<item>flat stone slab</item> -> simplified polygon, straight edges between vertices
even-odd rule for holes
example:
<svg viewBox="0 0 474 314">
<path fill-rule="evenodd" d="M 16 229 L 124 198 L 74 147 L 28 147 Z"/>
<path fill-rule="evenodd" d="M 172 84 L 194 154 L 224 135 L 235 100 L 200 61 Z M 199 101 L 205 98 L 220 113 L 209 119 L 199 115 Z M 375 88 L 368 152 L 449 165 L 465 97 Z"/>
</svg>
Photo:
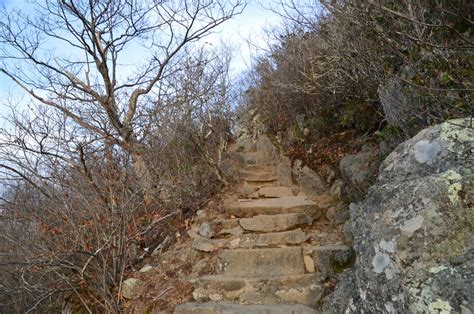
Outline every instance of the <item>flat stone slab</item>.
<svg viewBox="0 0 474 314">
<path fill-rule="evenodd" d="M 320 299 L 324 292 L 323 281 L 321 276 L 313 274 L 306 274 L 304 275 L 290 276 L 271 278 L 231 278 L 219 275 L 205 276 L 193 281 L 196 288 L 193 293 L 194 300 L 199 301 L 229 301 L 250 304 L 260 304 L 264 301 L 268 304 L 276 304 L 293 302 L 311 306 L 315 306 Z"/>
<path fill-rule="evenodd" d="M 257 151 L 255 152 L 243 152 L 242 155 L 247 165 L 263 165 L 267 166 L 276 164 L 278 160 L 278 157 L 274 152 L 270 151 Z"/>
<path fill-rule="evenodd" d="M 292 196 L 288 197 L 250 200 L 241 200 L 230 206 L 227 210 L 228 213 L 239 217 L 249 216 L 263 214 L 276 214 L 299 213 L 305 213 L 313 217 L 317 216 L 318 218 L 322 213 L 316 203 L 304 196 Z"/>
<path fill-rule="evenodd" d="M 195 250 L 201 251 L 204 252 L 212 252 L 218 250 L 227 246 L 228 244 L 228 240 L 226 239 L 211 239 L 204 237 L 198 235 L 193 241 L 192 246 Z"/>
<path fill-rule="evenodd" d="M 252 195 L 258 190 L 258 186 L 257 186 L 253 184 L 249 184 L 248 182 L 244 182 L 243 186 L 241 188 L 240 193 L 240 197 L 245 198 L 251 198 Z"/>
<path fill-rule="evenodd" d="M 241 218 L 239 221 L 240 226 L 244 229 L 248 231 L 269 232 L 275 232 L 284 231 L 296 228 L 303 225 L 309 225 L 314 221 L 311 217 L 304 213 L 289 213 L 291 214 L 268 215 L 259 215 L 249 218 Z"/>
<path fill-rule="evenodd" d="M 302 243 L 308 240 L 309 236 L 306 235 L 301 228 L 292 230 L 283 232 L 270 233 L 258 234 L 245 234 L 240 238 L 238 243 L 234 242 L 240 247 L 243 248 L 264 247 L 282 245 L 293 245 Z"/>
<path fill-rule="evenodd" d="M 293 190 L 287 187 L 281 186 L 279 187 L 263 187 L 259 189 L 257 193 L 258 193 L 259 197 L 268 198 L 273 198 L 290 197 L 294 196 Z"/>
<path fill-rule="evenodd" d="M 276 169 L 274 165 L 247 165 L 244 169 L 244 171 L 250 172 L 254 172 L 259 171 L 268 172 L 275 171 L 275 169 Z"/>
<path fill-rule="evenodd" d="M 228 303 L 202 303 L 204 304 L 187 303 L 176 307 L 173 312 L 175 314 L 317 314 L 318 312 L 310 307 L 298 304 L 261 305 L 243 305 Z"/>
<path fill-rule="evenodd" d="M 275 172 L 271 171 L 241 171 L 241 175 L 243 179 L 249 182 L 270 182 L 278 180 L 278 176 Z"/>
<path fill-rule="evenodd" d="M 289 231 L 272 233 L 256 234 L 249 234 L 239 235 L 226 239 L 211 239 L 200 236 L 196 237 L 193 242 L 192 247 L 197 250 L 205 252 L 210 252 L 218 250 L 222 248 L 247 248 L 270 247 L 285 245 L 293 245 L 302 243 L 308 240 L 308 237 L 300 228 Z"/>
<path fill-rule="evenodd" d="M 218 256 L 219 258 L 218 273 L 228 277 L 243 277 L 247 278 L 254 277 L 273 277 L 295 275 L 300 275 L 305 273 L 305 269 L 301 247 L 283 247 L 281 248 L 247 249 L 242 249 L 222 250 Z"/>
</svg>

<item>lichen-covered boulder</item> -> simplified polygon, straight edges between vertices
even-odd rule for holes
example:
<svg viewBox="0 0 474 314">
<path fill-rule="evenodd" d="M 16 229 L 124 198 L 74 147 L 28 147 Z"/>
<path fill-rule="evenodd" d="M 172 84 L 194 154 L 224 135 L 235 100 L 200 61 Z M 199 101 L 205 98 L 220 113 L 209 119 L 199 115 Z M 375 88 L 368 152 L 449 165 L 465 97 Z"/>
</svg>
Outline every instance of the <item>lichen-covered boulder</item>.
<svg viewBox="0 0 474 314">
<path fill-rule="evenodd" d="M 474 132 L 469 119 L 457 119 L 423 130 L 413 138 L 399 145 L 384 161 L 376 184 L 372 186 L 364 200 L 351 206 L 350 219 L 345 226 L 347 233 L 352 239 L 357 258 L 355 266 L 342 275 L 333 294 L 328 297 L 324 305 L 325 313 L 469 313 L 474 312 L 474 151 Z"/>
</svg>

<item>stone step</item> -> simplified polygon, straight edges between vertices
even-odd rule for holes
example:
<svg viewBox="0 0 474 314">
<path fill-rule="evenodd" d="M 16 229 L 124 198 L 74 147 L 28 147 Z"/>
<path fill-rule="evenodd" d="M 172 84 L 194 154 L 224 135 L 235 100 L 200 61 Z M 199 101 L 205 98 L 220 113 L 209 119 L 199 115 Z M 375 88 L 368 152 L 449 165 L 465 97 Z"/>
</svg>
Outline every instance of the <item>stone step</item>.
<svg viewBox="0 0 474 314">
<path fill-rule="evenodd" d="M 241 154 L 245 161 L 247 165 L 263 165 L 267 166 L 274 165 L 277 163 L 278 157 L 274 152 L 270 151 L 258 151 L 254 152 L 242 152 Z"/>
<path fill-rule="evenodd" d="M 248 182 L 272 182 L 277 180 L 278 176 L 275 172 L 271 171 L 244 171 L 244 170 L 240 172 L 241 174 L 242 179 L 246 180 Z"/>
<path fill-rule="evenodd" d="M 262 214 L 272 214 L 295 213 L 305 213 L 313 217 L 318 218 L 322 213 L 318 205 L 303 195 L 293 196 L 277 198 L 259 199 L 253 200 L 243 199 L 238 201 L 227 209 L 227 212 L 238 217 L 245 217 Z"/>
<path fill-rule="evenodd" d="M 307 306 L 296 304 L 263 305 L 243 305 L 228 303 L 205 303 L 203 304 L 188 303 L 180 305 L 175 308 L 173 312 L 175 314 L 317 314 L 317 311 Z"/>
<path fill-rule="evenodd" d="M 292 189 L 282 186 L 278 186 L 280 187 L 264 187 L 260 188 L 257 192 L 259 197 L 264 198 L 273 198 L 290 197 L 295 195 Z"/>
<path fill-rule="evenodd" d="M 251 172 L 271 172 L 275 171 L 275 166 L 273 165 L 247 165 L 244 169 L 244 171 Z"/>
<path fill-rule="evenodd" d="M 247 249 L 230 249 L 222 250 L 218 256 L 219 260 L 218 269 L 218 273 L 228 277 L 244 277 L 248 278 L 255 277 L 273 277 L 295 275 L 300 275 L 305 273 L 305 268 L 303 260 L 302 247 L 283 247 L 281 248 Z"/>
<path fill-rule="evenodd" d="M 266 232 L 274 232 L 285 231 L 293 229 L 299 227 L 297 226 L 309 225 L 313 222 L 313 218 L 305 213 L 291 213 L 289 214 L 265 215 L 259 215 L 248 218 L 241 218 L 239 221 L 240 226 L 245 230 L 249 231 Z"/>
<path fill-rule="evenodd" d="M 245 304 L 261 304 L 263 301 L 266 304 L 297 303 L 312 306 L 316 306 L 324 292 L 323 280 L 321 276 L 313 274 L 306 274 L 304 275 L 278 277 L 270 279 L 266 278 L 230 278 L 219 275 L 205 276 L 193 281 L 196 288 L 193 293 L 193 298 L 197 301 L 201 302 L 212 301 L 216 302 L 229 301 Z"/>
<path fill-rule="evenodd" d="M 254 181 L 256 182 L 250 181 L 244 181 L 244 183 L 241 188 L 240 191 L 240 195 L 241 199 L 247 199 L 258 198 L 258 195 L 257 191 L 262 188 L 269 187 L 278 187 L 280 182 L 276 181 L 260 182 Z"/>
<path fill-rule="evenodd" d="M 200 251 L 211 252 L 223 248 L 247 248 L 270 247 L 285 245 L 293 245 L 302 243 L 308 240 L 308 237 L 300 228 L 289 231 L 272 233 L 256 234 L 252 233 L 239 236 L 234 236 L 227 239 L 211 239 L 197 235 L 193 242 L 192 247 Z"/>
<path fill-rule="evenodd" d="M 303 231 L 303 230 L 299 228 L 293 230 L 282 232 L 269 233 L 259 234 L 245 234 L 240 238 L 238 242 L 234 241 L 237 247 L 244 248 L 264 247 L 286 245 L 293 245 L 302 243 L 308 240 L 310 238 Z"/>
<path fill-rule="evenodd" d="M 240 191 L 240 196 L 245 199 L 268 198 L 277 198 L 295 196 L 299 191 L 298 187 L 291 188 L 284 186 L 277 186 L 277 182 L 254 182 L 250 181 L 244 183 Z"/>
</svg>

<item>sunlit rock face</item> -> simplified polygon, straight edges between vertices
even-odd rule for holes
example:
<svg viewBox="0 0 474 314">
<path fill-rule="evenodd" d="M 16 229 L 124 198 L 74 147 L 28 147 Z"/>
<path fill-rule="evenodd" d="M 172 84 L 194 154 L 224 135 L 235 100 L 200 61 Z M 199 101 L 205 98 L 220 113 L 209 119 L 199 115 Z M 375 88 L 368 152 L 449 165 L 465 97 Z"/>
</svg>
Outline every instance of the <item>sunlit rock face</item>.
<svg viewBox="0 0 474 314">
<path fill-rule="evenodd" d="M 457 119 L 426 129 L 411 139 L 399 145 L 382 163 L 378 180 L 371 188 L 363 201 L 351 205 L 350 219 L 345 226 L 348 236 L 352 238 L 357 259 L 354 267 L 344 273 L 332 295 L 327 298 L 324 307 L 326 313 L 472 313 L 474 309 L 474 238 L 473 234 L 474 216 L 474 131 L 469 119 Z"/>
</svg>

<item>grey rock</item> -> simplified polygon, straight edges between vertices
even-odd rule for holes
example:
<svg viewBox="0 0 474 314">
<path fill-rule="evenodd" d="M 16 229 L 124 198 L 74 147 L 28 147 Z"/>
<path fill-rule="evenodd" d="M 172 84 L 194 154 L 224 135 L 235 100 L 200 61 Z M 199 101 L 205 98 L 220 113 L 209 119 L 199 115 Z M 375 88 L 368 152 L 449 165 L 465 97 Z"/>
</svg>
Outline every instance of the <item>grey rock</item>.
<svg viewBox="0 0 474 314">
<path fill-rule="evenodd" d="M 373 147 L 356 154 L 345 156 L 340 162 L 340 170 L 342 181 L 343 181 L 342 190 L 343 195 L 350 201 L 360 201 L 365 196 L 370 186 L 374 183 L 378 173 L 379 161 L 379 152 L 378 148 Z"/>
<path fill-rule="evenodd" d="M 268 313 L 277 314 L 316 314 L 317 311 L 309 307 L 303 305 L 293 304 L 263 305 L 242 305 L 227 303 L 212 303 L 198 304 L 188 303 L 177 307 L 176 307 L 173 313 L 176 314 L 270 314 Z"/>
<path fill-rule="evenodd" d="M 466 127 L 469 119 L 450 121 L 424 130 L 411 139 L 399 145 L 383 162 L 377 182 L 369 190 L 367 197 L 362 202 L 350 205 L 350 219 L 345 225 L 346 232 L 351 236 L 357 257 L 355 266 L 343 274 L 334 291 L 326 300 L 324 307 L 325 312 L 350 313 L 456 313 L 474 310 L 474 237 L 473 232 L 474 218 L 472 205 L 474 200 L 474 164 L 472 159 L 474 148 L 474 129 Z"/>
<path fill-rule="evenodd" d="M 276 155 L 278 154 L 278 152 L 277 148 L 276 148 L 268 137 L 267 135 L 263 134 L 259 136 L 256 143 L 256 150 L 259 151 L 265 152 L 269 152 Z"/>
<path fill-rule="evenodd" d="M 192 266 L 192 273 L 197 274 L 198 274 L 202 271 L 206 269 L 209 265 L 209 260 L 207 259 L 202 259 L 198 261 Z"/>
<path fill-rule="evenodd" d="M 137 299 L 142 293 L 144 288 L 144 284 L 141 280 L 134 278 L 127 278 L 122 284 L 122 296 L 127 299 Z"/>
<path fill-rule="evenodd" d="M 334 225 L 338 225 L 342 224 L 347 221 L 350 217 L 348 205 L 347 205 L 343 203 L 340 203 L 335 206 L 330 207 L 326 212 L 326 218 Z"/>
<path fill-rule="evenodd" d="M 329 190 L 329 194 L 335 198 L 337 199 L 341 199 L 342 198 L 342 194 L 341 194 L 343 183 L 341 180 L 337 179 L 335 179 Z"/>
<path fill-rule="evenodd" d="M 305 115 L 303 114 L 297 114 L 295 119 L 297 123 L 298 128 L 301 130 L 303 130 L 305 126 Z"/>
<path fill-rule="evenodd" d="M 327 245 L 325 246 L 317 246 L 312 249 L 312 255 L 316 268 L 319 272 L 324 273 L 329 273 L 333 274 L 341 272 L 352 265 L 355 259 L 354 251 L 350 247 L 342 245 Z"/>
<path fill-rule="evenodd" d="M 323 194 L 328 190 L 323 181 L 316 172 L 315 172 L 307 166 L 303 164 L 300 160 L 296 160 L 296 161 L 292 170 L 293 175 L 297 184 L 300 188 L 301 192 L 307 195 L 319 195 Z"/>
<path fill-rule="evenodd" d="M 248 137 L 244 136 L 240 136 L 242 137 L 237 138 L 236 143 L 234 148 L 236 152 L 243 152 L 241 151 L 250 152 L 254 152 L 256 149 L 256 145 L 252 139 Z"/>
<path fill-rule="evenodd" d="M 302 251 L 301 247 L 283 247 L 279 248 L 249 249 L 242 249 L 224 250 L 219 253 L 219 268 L 216 272 L 228 277 L 275 277 L 282 276 L 301 275 L 305 273 Z"/>
<path fill-rule="evenodd" d="M 299 196 L 282 197 L 278 198 L 273 198 L 250 200 L 239 200 L 231 205 L 227 209 L 227 213 L 240 217 L 245 217 L 257 215 L 259 214 L 274 215 L 282 213 L 305 213 L 317 219 L 322 214 L 321 207 L 309 198 L 303 195 Z"/>
<path fill-rule="evenodd" d="M 325 290 L 323 284 L 324 280 L 317 274 L 305 274 L 279 277 L 254 278 L 228 277 L 220 275 L 213 275 L 200 277 L 192 281 L 196 288 L 193 293 L 194 300 L 202 302 L 211 300 L 217 302 L 230 301 L 242 304 L 263 304 L 267 305 L 281 303 L 298 303 L 306 305 L 315 306 L 321 298 Z"/>
<path fill-rule="evenodd" d="M 252 194 L 258 190 L 258 187 L 248 184 L 250 183 L 244 182 L 243 186 L 242 187 L 240 192 L 240 196 L 246 198 L 250 198 Z"/>
<path fill-rule="evenodd" d="M 245 166 L 246 162 L 245 158 L 240 153 L 232 152 L 226 152 L 223 156 L 222 161 L 220 165 L 220 168 L 224 174 L 226 178 L 235 178 L 235 179 L 239 178 L 239 169 Z"/>
<path fill-rule="evenodd" d="M 151 271 L 154 268 L 150 265 L 146 265 L 142 267 L 139 271 L 139 272 L 143 273 Z"/>
<path fill-rule="evenodd" d="M 276 171 L 278 176 L 278 180 L 282 186 L 291 186 L 294 184 L 293 180 L 291 167 L 290 162 L 290 160 L 286 157 L 281 157 L 281 162 L 277 164 L 276 169 Z"/>
<path fill-rule="evenodd" d="M 283 232 L 270 233 L 256 234 L 253 233 L 244 235 L 239 239 L 238 243 L 234 243 L 235 247 L 249 248 L 256 247 L 263 247 L 285 245 L 292 245 L 302 243 L 308 240 L 309 236 L 307 236 L 300 228 L 292 230 Z"/>
<path fill-rule="evenodd" d="M 276 198 L 294 196 L 295 194 L 292 189 L 289 188 L 285 186 L 278 186 L 276 187 L 263 187 L 258 190 L 258 196 L 264 198 Z"/>
<path fill-rule="evenodd" d="M 228 235 L 239 236 L 243 234 L 244 232 L 244 230 L 239 226 L 235 226 L 235 227 L 224 229 L 222 229 L 219 233 L 219 235 Z"/>
<path fill-rule="evenodd" d="M 225 247 L 228 241 L 224 239 L 211 239 L 204 237 L 198 235 L 194 240 L 192 244 L 192 247 L 196 250 L 204 252 L 212 252 L 224 247 Z"/>
<path fill-rule="evenodd" d="M 284 231 L 294 229 L 298 227 L 298 226 L 309 225 L 313 222 L 313 219 L 309 216 L 303 213 L 288 213 L 290 214 L 268 215 L 259 215 L 248 218 L 242 218 L 239 222 L 242 228 L 249 231 L 266 232 L 273 232 Z"/>
<path fill-rule="evenodd" d="M 200 227 L 198 232 L 199 234 L 200 235 L 207 238 L 212 238 L 215 234 L 215 232 L 209 222 L 203 222 Z"/>
<path fill-rule="evenodd" d="M 255 152 L 250 152 L 242 153 L 242 157 L 244 158 L 246 165 L 272 165 L 276 163 L 278 159 L 278 155 L 273 151 L 257 151 Z"/>
</svg>

